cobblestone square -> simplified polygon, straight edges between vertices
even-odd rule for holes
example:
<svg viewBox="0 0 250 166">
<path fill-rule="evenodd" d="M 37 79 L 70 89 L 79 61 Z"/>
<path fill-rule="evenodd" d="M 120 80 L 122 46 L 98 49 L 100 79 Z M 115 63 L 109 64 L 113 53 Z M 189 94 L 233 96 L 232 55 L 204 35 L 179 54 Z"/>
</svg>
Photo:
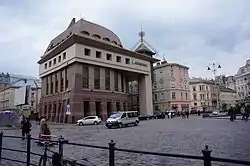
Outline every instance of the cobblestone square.
<svg viewBox="0 0 250 166">
<path fill-rule="evenodd" d="M 250 143 L 250 123 L 241 121 L 230 122 L 229 120 L 223 119 L 205 119 L 196 116 L 192 116 L 188 119 L 183 119 L 179 118 L 143 121 L 140 122 L 139 126 L 119 129 L 107 129 L 104 124 L 97 126 L 78 126 L 71 124 L 52 124 L 50 125 L 53 135 L 62 136 L 71 142 L 95 145 L 108 146 L 109 141 L 113 139 L 116 144 L 116 147 L 120 147 L 128 149 L 143 150 L 160 152 L 184 154 L 201 155 L 201 151 L 204 146 L 207 145 L 212 149 L 212 156 L 235 159 L 250 160 Z M 153 156 L 120 152 L 116 152 L 116 165 L 165 165 L 169 166 L 188 165 L 202 165 L 202 161 L 186 160 L 173 158 Z M 66 145 L 64 148 L 64 157 L 76 159 L 80 161 L 86 159 L 96 165 L 108 165 L 108 150 L 103 150 L 72 146 Z M 15 139 L 4 138 L 3 147 L 19 149 L 26 149 L 26 141 Z M 15 152 L 3 151 L 3 156 L 18 159 L 25 160 L 26 155 Z M 20 130 L 4 130 L 4 135 L 11 135 L 20 136 Z M 39 126 L 33 124 L 32 131 L 32 136 L 37 138 Z M 37 144 L 32 143 L 32 151 L 42 153 L 43 148 L 35 146 Z M 15 163 L 2 161 L 1 165 L 21 165 Z M 38 163 L 38 158 L 32 155 L 32 160 L 34 163 Z M 213 163 L 213 165 L 232 165 L 234 164 Z"/>
</svg>

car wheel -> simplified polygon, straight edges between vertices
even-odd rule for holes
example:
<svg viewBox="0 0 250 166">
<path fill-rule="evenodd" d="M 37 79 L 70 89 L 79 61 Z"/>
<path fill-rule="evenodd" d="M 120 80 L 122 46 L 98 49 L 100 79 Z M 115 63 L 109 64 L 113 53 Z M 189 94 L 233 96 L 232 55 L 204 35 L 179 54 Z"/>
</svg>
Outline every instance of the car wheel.
<svg viewBox="0 0 250 166">
<path fill-rule="evenodd" d="M 97 125 L 99 123 L 95 121 L 94 124 L 95 125 Z"/>
<path fill-rule="evenodd" d="M 83 123 L 81 122 L 80 121 L 79 126 L 83 126 Z"/>
<path fill-rule="evenodd" d="M 121 123 L 119 123 L 118 126 L 119 128 L 123 128 L 123 124 Z"/>
<path fill-rule="evenodd" d="M 134 124 L 136 127 L 138 125 L 138 121 L 137 120 Z"/>
</svg>

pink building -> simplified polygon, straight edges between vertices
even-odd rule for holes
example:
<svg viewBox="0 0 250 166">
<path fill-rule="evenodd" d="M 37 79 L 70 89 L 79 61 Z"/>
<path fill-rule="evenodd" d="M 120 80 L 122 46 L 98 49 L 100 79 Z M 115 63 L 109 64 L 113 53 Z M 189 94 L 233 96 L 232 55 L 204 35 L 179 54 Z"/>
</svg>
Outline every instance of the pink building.
<svg viewBox="0 0 250 166">
<path fill-rule="evenodd" d="M 159 63 L 154 67 L 154 72 L 153 95 L 153 99 L 154 111 L 160 111 L 162 112 L 172 110 L 180 111 L 189 110 L 189 112 L 191 108 L 190 103 L 190 98 L 189 77 L 188 72 L 189 68 L 183 65 L 182 65 L 175 63 L 167 63 L 166 61 Z"/>
</svg>

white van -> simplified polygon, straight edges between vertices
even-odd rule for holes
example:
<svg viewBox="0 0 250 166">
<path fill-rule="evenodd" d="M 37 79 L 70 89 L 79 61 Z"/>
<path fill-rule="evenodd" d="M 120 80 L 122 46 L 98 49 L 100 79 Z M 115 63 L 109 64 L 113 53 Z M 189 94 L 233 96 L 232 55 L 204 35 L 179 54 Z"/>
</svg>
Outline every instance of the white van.
<svg viewBox="0 0 250 166">
<path fill-rule="evenodd" d="M 123 112 L 118 112 L 114 114 L 111 115 L 106 121 L 106 126 L 107 128 L 116 127 L 122 128 L 122 127 L 132 124 L 136 126 L 139 124 L 139 113 L 136 111 L 125 111 Z"/>
</svg>

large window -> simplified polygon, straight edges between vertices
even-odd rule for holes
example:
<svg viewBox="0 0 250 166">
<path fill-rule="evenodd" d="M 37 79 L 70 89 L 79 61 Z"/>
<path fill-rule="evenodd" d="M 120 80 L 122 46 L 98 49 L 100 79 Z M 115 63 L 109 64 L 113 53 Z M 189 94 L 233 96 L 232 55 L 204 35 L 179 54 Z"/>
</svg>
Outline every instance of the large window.
<svg viewBox="0 0 250 166">
<path fill-rule="evenodd" d="M 50 79 L 51 83 L 50 88 L 51 92 L 50 90 L 50 94 L 53 94 L 53 79 L 52 75 L 50 75 Z"/>
<path fill-rule="evenodd" d="M 49 90 L 48 77 L 44 78 L 46 79 L 46 95 L 48 95 L 49 91 Z"/>
<path fill-rule="evenodd" d="M 69 88 L 68 87 L 68 70 L 69 69 L 65 68 L 65 89 Z"/>
<path fill-rule="evenodd" d="M 94 89 L 100 89 L 100 68 L 98 67 L 94 67 Z"/>
<path fill-rule="evenodd" d="M 60 84 L 60 91 L 62 92 L 64 89 L 64 85 L 63 72 L 62 74 L 63 71 L 61 69 L 60 76 L 61 79 Z"/>
<path fill-rule="evenodd" d="M 89 88 L 89 66 L 85 64 L 84 66 L 83 64 L 83 88 Z"/>
<path fill-rule="evenodd" d="M 174 92 L 172 92 L 172 99 L 176 99 L 176 93 Z"/>
<path fill-rule="evenodd" d="M 58 91 L 58 82 L 57 73 L 55 73 L 55 93 L 59 92 Z"/>
<path fill-rule="evenodd" d="M 124 76 L 122 72 L 121 75 L 121 91 L 124 92 Z"/>
<path fill-rule="evenodd" d="M 106 90 L 110 90 L 110 69 L 106 68 L 105 71 L 105 88 Z"/>
<path fill-rule="evenodd" d="M 115 71 L 114 74 L 114 85 L 115 91 L 118 91 L 118 71 Z"/>
</svg>

